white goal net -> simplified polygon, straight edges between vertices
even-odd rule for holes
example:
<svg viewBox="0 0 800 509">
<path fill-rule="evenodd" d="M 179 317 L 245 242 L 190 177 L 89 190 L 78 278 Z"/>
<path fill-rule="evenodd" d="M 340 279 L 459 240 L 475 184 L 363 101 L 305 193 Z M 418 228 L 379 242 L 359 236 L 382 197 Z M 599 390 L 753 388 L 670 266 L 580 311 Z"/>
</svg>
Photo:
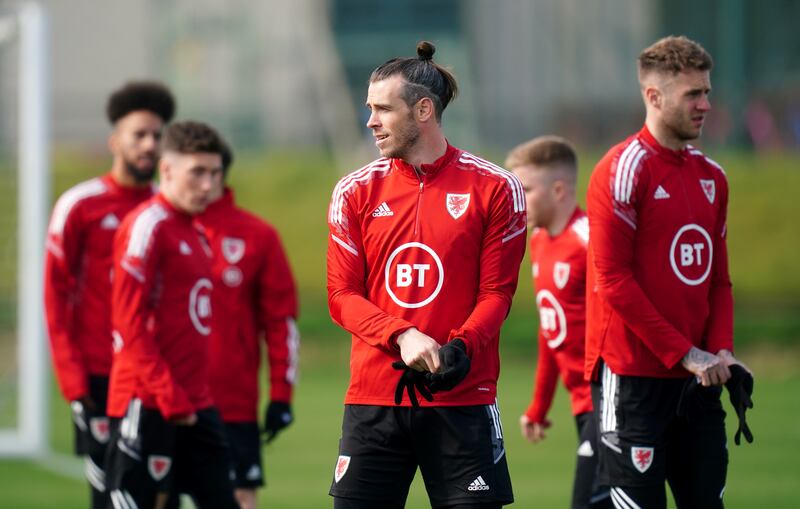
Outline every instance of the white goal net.
<svg viewBox="0 0 800 509">
<path fill-rule="evenodd" d="M 0 456 L 33 457 L 47 453 L 47 402 L 48 374 L 42 296 L 43 250 L 48 209 L 49 171 L 48 117 L 49 113 L 46 17 L 42 6 L 35 2 L 14 4 L 4 3 L 0 12 L 0 71 L 2 75 L 0 134 Z"/>
</svg>

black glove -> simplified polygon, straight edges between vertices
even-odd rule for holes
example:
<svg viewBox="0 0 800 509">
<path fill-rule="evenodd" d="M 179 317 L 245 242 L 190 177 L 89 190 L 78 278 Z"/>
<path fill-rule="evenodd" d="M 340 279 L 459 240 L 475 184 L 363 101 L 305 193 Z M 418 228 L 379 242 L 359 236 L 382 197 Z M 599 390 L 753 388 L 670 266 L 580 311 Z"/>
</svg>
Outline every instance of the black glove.
<svg viewBox="0 0 800 509">
<path fill-rule="evenodd" d="M 398 381 L 395 392 L 395 401 L 396 405 L 400 405 L 402 401 L 404 388 L 407 391 L 410 402 L 414 407 L 418 407 L 419 403 L 415 392 L 415 388 L 428 402 L 433 401 L 433 397 L 427 385 L 426 373 L 414 370 L 406 365 L 401 359 L 392 363 L 393 369 L 403 371 Z"/>
<path fill-rule="evenodd" d="M 754 381 L 752 376 L 746 369 L 736 363 L 729 366 L 731 374 L 731 378 L 724 384 L 728 390 L 731 403 L 737 414 L 739 424 L 734 439 L 736 446 L 740 445 L 741 438 L 742 433 L 749 444 L 753 442 L 753 435 L 746 421 L 746 410 L 753 408 L 753 403 L 751 398 L 754 385 Z"/>
<path fill-rule="evenodd" d="M 441 347 L 439 351 L 440 365 L 440 370 L 436 373 L 427 373 L 428 386 L 432 393 L 443 391 L 451 390 L 466 377 L 470 369 L 471 363 L 466 353 L 466 346 L 461 338 L 456 338 Z"/>
<path fill-rule="evenodd" d="M 289 426 L 293 421 L 293 417 L 290 404 L 285 402 L 271 401 L 267 407 L 265 413 L 264 429 L 263 430 L 265 437 L 265 442 L 268 443 L 272 441 L 280 431 Z"/>
</svg>

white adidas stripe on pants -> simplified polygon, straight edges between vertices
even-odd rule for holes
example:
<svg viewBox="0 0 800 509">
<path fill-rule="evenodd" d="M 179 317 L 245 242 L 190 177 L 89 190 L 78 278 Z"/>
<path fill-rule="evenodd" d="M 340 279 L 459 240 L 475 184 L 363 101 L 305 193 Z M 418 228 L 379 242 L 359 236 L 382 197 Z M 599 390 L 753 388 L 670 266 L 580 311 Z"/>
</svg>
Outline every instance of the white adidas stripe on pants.
<svg viewBox="0 0 800 509">
<path fill-rule="evenodd" d="M 617 487 L 612 487 L 610 490 L 611 499 L 613 504 L 616 509 L 641 509 L 641 507 L 632 500 L 629 495 L 624 492 L 621 488 Z"/>
</svg>

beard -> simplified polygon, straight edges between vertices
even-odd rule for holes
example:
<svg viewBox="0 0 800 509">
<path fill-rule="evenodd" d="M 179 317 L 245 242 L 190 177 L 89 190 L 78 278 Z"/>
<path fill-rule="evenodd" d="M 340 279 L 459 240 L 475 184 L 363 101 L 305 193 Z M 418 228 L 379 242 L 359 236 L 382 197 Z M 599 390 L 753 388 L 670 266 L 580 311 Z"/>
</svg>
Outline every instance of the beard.
<svg viewBox="0 0 800 509">
<path fill-rule="evenodd" d="M 419 140 L 420 136 L 420 130 L 414 122 L 413 116 L 409 113 L 408 122 L 397 130 L 393 135 L 394 141 L 394 146 L 383 151 L 382 155 L 389 158 L 406 159 Z"/>
<path fill-rule="evenodd" d="M 672 133 L 675 138 L 683 142 L 686 142 L 698 139 L 702 131 L 702 127 L 697 127 L 692 124 L 691 118 L 683 118 L 678 112 L 665 119 L 664 124 Z"/>
<path fill-rule="evenodd" d="M 147 168 L 141 168 L 137 166 L 129 160 L 125 160 L 125 167 L 126 171 L 134 180 L 137 184 L 143 184 L 152 180 L 157 166 L 157 162 Z"/>
</svg>

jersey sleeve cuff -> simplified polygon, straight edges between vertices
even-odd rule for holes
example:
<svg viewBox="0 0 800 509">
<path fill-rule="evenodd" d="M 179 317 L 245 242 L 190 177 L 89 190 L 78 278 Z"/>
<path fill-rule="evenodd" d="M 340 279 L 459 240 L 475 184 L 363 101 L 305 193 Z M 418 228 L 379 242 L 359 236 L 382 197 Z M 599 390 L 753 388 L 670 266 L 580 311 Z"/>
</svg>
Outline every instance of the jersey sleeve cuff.
<svg viewBox="0 0 800 509">
<path fill-rule="evenodd" d="M 453 340 L 457 338 L 461 339 L 464 343 L 466 347 L 467 353 L 468 358 L 472 359 L 474 351 L 475 343 L 477 339 L 470 331 L 464 328 L 456 329 L 451 331 L 448 337 L 448 342 Z"/>
<path fill-rule="evenodd" d="M 398 327 L 389 334 L 386 340 L 386 344 L 387 348 L 393 351 L 400 351 L 397 341 L 398 336 L 410 329 L 414 327 L 414 325 L 410 323 L 403 321 Z"/>
<path fill-rule="evenodd" d="M 687 341 L 685 347 L 674 351 L 670 355 L 661 356 L 661 360 L 668 369 L 671 369 L 678 365 L 694 345 L 693 345 Z"/>
<path fill-rule="evenodd" d="M 276 401 L 290 403 L 292 399 L 292 387 L 287 384 L 276 384 L 273 382 L 271 382 L 270 395 L 270 401 Z"/>
</svg>

